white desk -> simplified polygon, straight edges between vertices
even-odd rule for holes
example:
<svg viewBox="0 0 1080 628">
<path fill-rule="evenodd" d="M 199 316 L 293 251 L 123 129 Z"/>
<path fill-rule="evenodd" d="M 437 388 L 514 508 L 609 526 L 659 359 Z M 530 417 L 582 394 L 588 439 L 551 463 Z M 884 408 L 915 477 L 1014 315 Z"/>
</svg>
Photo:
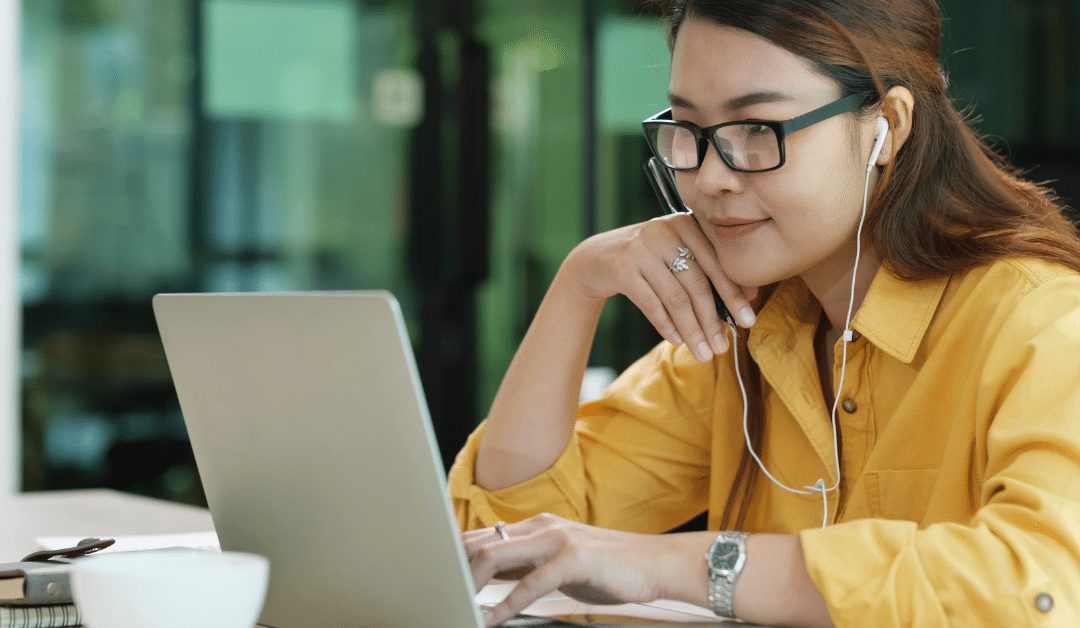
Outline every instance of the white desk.
<svg viewBox="0 0 1080 628">
<path fill-rule="evenodd" d="M 212 518 L 208 510 L 105 489 L 91 490 L 26 493 L 0 497 L 0 562 L 16 561 L 39 548 L 35 538 L 47 536 L 79 536 L 160 534 L 210 531 L 214 529 Z"/>
<path fill-rule="evenodd" d="M 16 561 L 39 548 L 35 538 L 48 536 L 69 536 L 76 537 L 190 533 L 214 530 L 212 518 L 208 510 L 104 489 L 90 490 L 27 493 L 0 497 L 0 562 Z M 720 620 L 699 615 L 700 609 L 679 603 L 657 602 L 651 605 L 591 606 L 572 601 L 557 595 L 540 601 L 526 611 L 543 615 L 567 615 L 586 616 L 600 624 L 624 623 L 627 616 L 641 619 L 656 626 L 716 625 Z M 508 584 L 494 584 L 483 591 L 480 597 L 490 601 L 508 592 Z M 621 622 L 611 618 L 612 614 L 622 615 Z M 753 628 L 747 624 L 740 624 L 744 628 Z"/>
</svg>

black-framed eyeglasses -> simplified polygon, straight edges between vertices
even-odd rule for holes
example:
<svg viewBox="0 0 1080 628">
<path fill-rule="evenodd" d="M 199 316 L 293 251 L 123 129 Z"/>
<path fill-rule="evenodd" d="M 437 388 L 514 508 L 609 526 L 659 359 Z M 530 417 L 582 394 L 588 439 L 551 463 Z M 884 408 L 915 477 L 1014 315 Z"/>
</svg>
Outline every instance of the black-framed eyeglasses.
<svg viewBox="0 0 1080 628">
<path fill-rule="evenodd" d="M 831 117 L 856 110 L 865 101 L 865 94 L 853 94 L 786 121 L 748 120 L 728 122 L 702 128 L 691 123 L 672 121 L 670 108 L 642 122 L 644 132 L 652 152 L 666 167 L 679 171 L 697 170 L 702 164 L 710 141 L 726 165 L 734 171 L 747 173 L 771 171 L 780 168 L 785 162 L 785 137 Z"/>
</svg>

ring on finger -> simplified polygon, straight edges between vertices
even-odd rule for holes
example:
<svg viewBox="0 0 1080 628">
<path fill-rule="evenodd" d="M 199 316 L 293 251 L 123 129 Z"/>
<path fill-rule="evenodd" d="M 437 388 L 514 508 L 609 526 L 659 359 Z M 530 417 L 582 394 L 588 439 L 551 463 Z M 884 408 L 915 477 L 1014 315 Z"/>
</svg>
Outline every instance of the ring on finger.
<svg viewBox="0 0 1080 628">
<path fill-rule="evenodd" d="M 689 269 L 686 258 L 680 257 L 671 259 L 668 265 L 672 273 L 677 273 Z"/>
<path fill-rule="evenodd" d="M 498 521 L 494 526 L 495 531 L 499 534 L 503 541 L 511 539 L 506 531 L 506 524 L 502 521 Z"/>
</svg>

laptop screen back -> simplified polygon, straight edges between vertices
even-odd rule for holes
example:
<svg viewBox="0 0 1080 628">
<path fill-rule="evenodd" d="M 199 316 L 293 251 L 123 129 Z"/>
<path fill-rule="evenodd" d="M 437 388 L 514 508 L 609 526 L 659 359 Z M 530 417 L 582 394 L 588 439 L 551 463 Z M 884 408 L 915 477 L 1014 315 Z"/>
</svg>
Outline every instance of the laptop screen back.
<svg viewBox="0 0 1080 628">
<path fill-rule="evenodd" d="M 271 560 L 270 584 L 260 623 L 280 628 L 357 626 L 455 628 L 483 625 L 472 599 L 473 587 L 451 509 L 444 474 L 398 304 L 391 294 L 383 292 L 159 295 L 154 299 L 155 313 L 201 478 L 222 548 L 263 554 Z"/>
</svg>

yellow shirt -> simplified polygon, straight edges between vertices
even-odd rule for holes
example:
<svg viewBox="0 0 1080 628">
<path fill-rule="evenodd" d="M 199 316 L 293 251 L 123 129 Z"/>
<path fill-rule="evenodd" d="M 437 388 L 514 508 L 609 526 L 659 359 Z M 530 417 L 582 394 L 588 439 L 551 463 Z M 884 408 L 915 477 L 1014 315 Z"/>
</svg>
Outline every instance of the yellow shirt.
<svg viewBox="0 0 1080 628">
<path fill-rule="evenodd" d="M 855 402 L 838 411 L 842 465 L 838 490 L 828 494 L 830 525 L 822 529 L 822 494 L 798 495 L 784 491 L 760 474 L 747 521 L 748 531 L 799 534 L 811 576 L 823 594 L 837 627 L 1080 626 L 1080 275 L 1066 268 L 1035 260 L 1007 260 L 949 279 L 909 283 L 880 270 L 851 326 L 855 332 L 838 398 Z M 582 405 L 572 443 L 548 471 L 519 485 L 488 493 L 473 483 L 473 464 L 483 424 L 470 438 L 450 473 L 450 490 L 461 527 L 466 530 L 546 512 L 604 527 L 652 533 L 668 530 L 709 508 L 711 529 L 717 527 L 743 446 L 742 403 L 730 353 L 699 365 L 685 348 L 663 343 L 628 369 L 598 401 Z M 813 339 L 822 309 L 799 279 L 783 282 L 761 310 L 747 343 L 762 372 L 766 430 L 761 456 L 768 471 L 792 488 L 836 481 L 831 425 L 814 357 Z M 839 350 L 833 377 L 841 382 Z"/>
</svg>

